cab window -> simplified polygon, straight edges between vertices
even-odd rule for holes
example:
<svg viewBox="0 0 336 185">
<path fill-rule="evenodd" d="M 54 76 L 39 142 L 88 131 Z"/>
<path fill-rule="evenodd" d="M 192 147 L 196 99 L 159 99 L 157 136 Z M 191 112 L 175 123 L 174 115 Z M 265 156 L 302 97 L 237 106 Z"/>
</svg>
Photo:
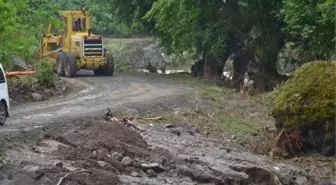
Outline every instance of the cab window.
<svg viewBox="0 0 336 185">
<path fill-rule="evenodd" d="M 75 18 L 72 20 L 73 24 L 73 31 L 76 32 L 85 32 L 86 30 L 86 19 L 84 18 Z"/>
</svg>

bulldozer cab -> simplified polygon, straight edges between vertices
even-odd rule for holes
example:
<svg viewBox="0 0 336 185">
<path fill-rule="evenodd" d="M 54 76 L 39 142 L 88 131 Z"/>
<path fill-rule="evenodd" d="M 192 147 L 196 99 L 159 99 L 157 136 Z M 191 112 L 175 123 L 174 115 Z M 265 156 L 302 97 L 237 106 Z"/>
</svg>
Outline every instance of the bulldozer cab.
<svg viewBox="0 0 336 185">
<path fill-rule="evenodd" d="M 91 27 L 91 15 L 83 9 L 82 11 L 64 11 L 60 14 L 64 17 L 65 33 L 65 34 L 70 35 L 72 34 L 70 33 L 87 33 L 90 31 Z"/>
<path fill-rule="evenodd" d="M 65 11 L 61 12 L 62 17 L 63 15 L 64 21 L 63 45 L 63 47 L 69 50 L 71 50 L 72 38 L 77 36 L 80 37 L 91 36 L 91 22 L 92 16 L 84 9 L 80 10 L 82 11 Z"/>
</svg>

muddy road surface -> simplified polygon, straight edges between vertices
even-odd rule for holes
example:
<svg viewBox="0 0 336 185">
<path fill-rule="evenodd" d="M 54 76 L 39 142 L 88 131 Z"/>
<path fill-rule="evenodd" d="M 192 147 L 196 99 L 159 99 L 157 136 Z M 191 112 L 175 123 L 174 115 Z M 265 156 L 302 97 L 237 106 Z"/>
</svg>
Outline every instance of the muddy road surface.
<svg viewBox="0 0 336 185">
<path fill-rule="evenodd" d="M 186 87 L 163 78 L 157 77 L 147 77 L 142 74 L 132 74 L 134 75 L 117 73 L 112 77 L 95 77 L 91 71 L 79 71 L 78 77 L 70 79 L 64 79 L 78 88 L 79 90 L 65 97 L 54 97 L 50 100 L 36 103 L 37 102 L 12 107 L 10 111 L 10 117 L 5 125 L 1 127 L 0 134 L 16 131 L 20 129 L 26 129 L 37 128 L 51 122 L 80 118 L 90 116 L 100 115 L 107 108 L 117 108 L 125 106 L 128 104 L 140 104 L 140 102 L 155 101 L 159 102 L 162 98 L 166 100 L 173 96 L 181 96 L 186 94 L 191 91 Z"/>
</svg>

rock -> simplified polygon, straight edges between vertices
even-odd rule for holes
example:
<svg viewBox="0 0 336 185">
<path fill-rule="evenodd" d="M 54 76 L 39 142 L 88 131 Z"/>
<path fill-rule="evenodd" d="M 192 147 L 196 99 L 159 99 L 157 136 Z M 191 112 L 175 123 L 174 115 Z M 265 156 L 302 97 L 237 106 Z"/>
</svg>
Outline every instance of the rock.
<svg viewBox="0 0 336 185">
<path fill-rule="evenodd" d="M 165 128 L 175 128 L 175 125 L 169 124 L 168 124 L 163 127 Z"/>
<path fill-rule="evenodd" d="M 98 163 L 101 167 L 105 167 L 108 166 L 108 163 L 104 161 L 98 161 Z"/>
<path fill-rule="evenodd" d="M 141 164 L 141 167 L 142 169 L 147 171 L 147 170 L 151 169 L 155 171 L 157 173 L 159 173 L 165 171 L 164 167 L 160 164 L 158 163 L 151 163 L 147 164 Z"/>
<path fill-rule="evenodd" d="M 236 139 L 236 135 L 232 135 L 231 138 L 232 140 Z"/>
<path fill-rule="evenodd" d="M 24 171 L 35 180 L 37 180 L 43 176 L 44 174 L 39 166 L 28 165 L 24 167 L 23 170 Z"/>
<path fill-rule="evenodd" d="M 5 166 L 5 162 L 1 160 L 0 161 L 0 170 Z"/>
<path fill-rule="evenodd" d="M 170 130 L 172 131 L 171 132 L 176 135 L 179 136 L 181 135 L 181 128 L 174 128 Z"/>
<path fill-rule="evenodd" d="M 308 184 L 308 181 L 306 177 L 304 176 L 299 176 L 301 177 L 297 177 L 296 182 L 297 185 L 304 185 Z"/>
<path fill-rule="evenodd" d="M 43 101 L 43 96 L 41 94 L 37 93 L 33 93 L 31 94 L 34 101 Z"/>
<path fill-rule="evenodd" d="M 113 152 L 111 156 L 112 158 L 117 160 L 120 161 L 121 161 L 123 156 L 119 153 L 117 152 Z"/>
<path fill-rule="evenodd" d="M 126 166 L 130 166 L 131 165 L 133 161 L 130 157 L 127 156 L 123 158 L 121 162 L 121 164 L 125 165 Z"/>
<path fill-rule="evenodd" d="M 150 177 L 157 177 L 157 173 L 153 170 L 152 169 L 148 169 L 146 172 L 149 178 Z"/>
<path fill-rule="evenodd" d="M 54 164 L 55 167 L 61 167 L 62 168 L 63 167 L 63 163 L 60 161 L 56 162 Z"/>
<path fill-rule="evenodd" d="M 136 172 L 132 172 L 131 175 L 133 177 L 139 177 L 139 174 Z"/>
<path fill-rule="evenodd" d="M 307 173 L 303 170 L 297 167 L 292 166 L 284 164 L 281 163 L 274 167 L 273 167 L 275 174 L 283 184 L 287 184 L 300 185 L 308 184 Z"/>
<path fill-rule="evenodd" d="M 323 139 L 321 148 L 322 152 L 322 154 L 326 156 L 330 156 L 335 155 L 335 136 L 334 136 L 330 134 L 328 135 L 326 135 Z"/>
<path fill-rule="evenodd" d="M 336 180 L 327 180 L 323 181 L 317 185 L 336 185 Z"/>
</svg>

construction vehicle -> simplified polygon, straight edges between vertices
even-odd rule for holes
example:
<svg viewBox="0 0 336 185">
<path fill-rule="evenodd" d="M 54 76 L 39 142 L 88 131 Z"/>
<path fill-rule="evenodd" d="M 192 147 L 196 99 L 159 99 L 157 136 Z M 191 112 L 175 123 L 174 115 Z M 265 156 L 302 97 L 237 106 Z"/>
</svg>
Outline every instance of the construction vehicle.
<svg viewBox="0 0 336 185">
<path fill-rule="evenodd" d="M 81 69 L 89 70 L 93 70 L 96 75 L 112 76 L 114 72 L 114 60 L 104 47 L 104 40 L 103 36 L 97 35 L 93 35 L 91 26 L 92 20 L 92 15 L 84 8 L 80 11 L 62 11 L 61 15 L 64 19 L 64 30 L 62 34 L 51 34 L 51 26 L 49 24 L 48 33 L 43 35 L 43 36 L 40 40 L 40 45 L 37 53 L 38 57 L 44 59 L 52 64 L 54 70 L 59 76 L 72 77 L 76 76 L 77 71 Z"/>
</svg>

